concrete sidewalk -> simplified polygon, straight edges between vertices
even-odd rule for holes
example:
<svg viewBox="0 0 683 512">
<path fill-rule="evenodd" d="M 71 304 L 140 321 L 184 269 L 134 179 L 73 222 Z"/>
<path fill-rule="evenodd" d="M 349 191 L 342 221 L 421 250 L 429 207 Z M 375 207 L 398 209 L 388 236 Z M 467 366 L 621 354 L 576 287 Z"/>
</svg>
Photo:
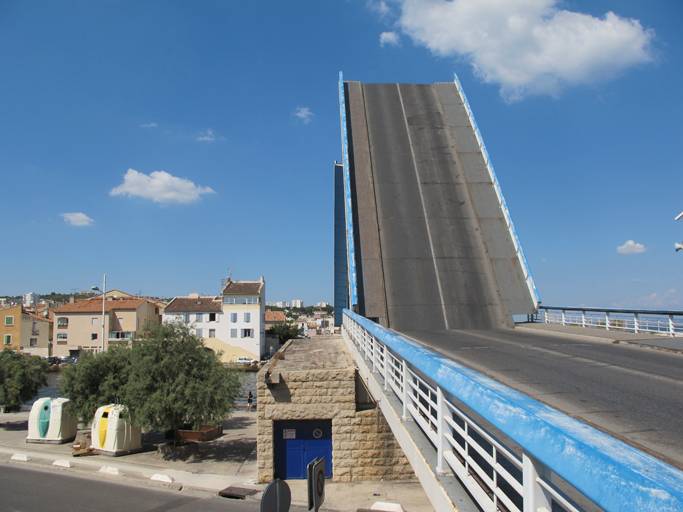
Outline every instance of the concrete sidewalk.
<svg viewBox="0 0 683 512">
<path fill-rule="evenodd" d="M 268 484 L 257 484 L 256 414 L 240 410 L 223 423 L 224 435 L 217 439 L 200 444 L 200 456 L 187 461 L 164 460 L 157 452 L 157 445 L 167 442 L 159 433 L 143 433 L 143 452 L 114 458 L 100 455 L 82 457 L 72 457 L 71 443 L 61 445 L 26 443 L 29 412 L 0 413 L 0 464 L 14 464 L 33 469 L 63 471 L 91 478 L 106 478 L 126 484 L 151 486 L 175 491 L 206 494 L 215 494 L 226 487 L 233 486 L 258 490 L 248 500 L 260 501 L 262 492 Z M 355 511 L 360 508 L 370 508 L 376 501 L 400 503 L 407 512 L 425 512 L 433 510 L 420 484 L 416 482 L 409 483 L 384 481 L 361 483 L 343 483 L 326 481 L 326 499 L 322 510 L 339 511 Z M 306 480 L 289 480 L 293 505 L 307 507 Z M 153 475 L 165 475 L 173 479 L 172 483 L 152 480 Z M 26 462 L 10 460 L 15 453 L 27 456 L 30 460 Z M 67 468 L 52 465 L 56 461 L 69 461 L 73 467 Z M 103 467 L 110 468 L 107 472 L 100 471 Z"/>
<path fill-rule="evenodd" d="M 548 335 L 554 335 L 562 337 L 574 337 L 589 338 L 595 341 L 630 344 L 645 347 L 676 352 L 683 352 L 683 337 L 674 337 L 644 333 L 634 333 L 615 330 L 609 330 L 576 326 L 556 324 L 536 323 L 528 323 L 524 322 L 515 324 L 515 330 L 532 330 Z"/>
</svg>

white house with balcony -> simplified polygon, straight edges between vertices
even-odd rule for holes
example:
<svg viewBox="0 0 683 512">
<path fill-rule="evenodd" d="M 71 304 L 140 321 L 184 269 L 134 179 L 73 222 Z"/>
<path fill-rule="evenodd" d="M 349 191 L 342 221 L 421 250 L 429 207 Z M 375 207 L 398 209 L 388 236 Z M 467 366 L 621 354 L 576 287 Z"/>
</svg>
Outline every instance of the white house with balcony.
<svg viewBox="0 0 683 512">
<path fill-rule="evenodd" d="M 263 276 L 259 281 L 233 281 L 229 278 L 224 280 L 221 295 L 216 297 L 201 297 L 197 294 L 192 294 L 188 297 L 175 297 L 164 310 L 163 321 L 179 320 L 188 324 L 194 331 L 197 336 L 203 339 L 206 347 L 221 353 L 222 362 L 234 362 L 239 357 L 249 357 L 258 361 L 266 352 L 265 333 L 265 282 Z"/>
</svg>

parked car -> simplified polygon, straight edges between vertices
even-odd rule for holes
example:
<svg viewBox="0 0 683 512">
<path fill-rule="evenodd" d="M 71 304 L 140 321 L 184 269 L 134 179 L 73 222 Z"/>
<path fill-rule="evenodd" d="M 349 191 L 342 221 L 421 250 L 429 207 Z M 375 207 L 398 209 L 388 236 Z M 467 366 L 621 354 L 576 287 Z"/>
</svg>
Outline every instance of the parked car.
<svg viewBox="0 0 683 512">
<path fill-rule="evenodd" d="M 247 357 L 241 356 L 243 357 L 238 357 L 236 361 L 239 364 L 249 364 L 247 365 L 257 364 L 258 362 L 249 357 Z"/>
</svg>

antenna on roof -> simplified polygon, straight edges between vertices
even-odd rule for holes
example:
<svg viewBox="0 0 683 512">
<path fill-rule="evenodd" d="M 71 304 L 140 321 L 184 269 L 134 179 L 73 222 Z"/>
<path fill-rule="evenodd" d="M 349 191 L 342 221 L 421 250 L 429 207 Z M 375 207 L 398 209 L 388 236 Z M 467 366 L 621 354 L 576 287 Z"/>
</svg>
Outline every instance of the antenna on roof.
<svg viewBox="0 0 683 512">
<path fill-rule="evenodd" d="M 228 278 L 231 279 L 232 271 L 233 273 L 233 268 L 231 267 L 230 266 L 228 270 L 229 270 Z"/>
</svg>

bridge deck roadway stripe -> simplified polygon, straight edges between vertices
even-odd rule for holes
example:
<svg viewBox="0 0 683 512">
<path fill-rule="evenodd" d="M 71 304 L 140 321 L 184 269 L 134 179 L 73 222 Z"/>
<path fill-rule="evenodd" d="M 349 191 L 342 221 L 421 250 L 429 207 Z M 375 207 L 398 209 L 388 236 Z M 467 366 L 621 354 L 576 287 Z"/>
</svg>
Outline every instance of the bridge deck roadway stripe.
<svg viewBox="0 0 683 512">
<path fill-rule="evenodd" d="M 391 84 L 363 84 L 363 90 L 376 208 L 389 325 L 395 330 L 424 330 L 454 328 L 464 329 L 471 328 L 487 329 L 505 327 L 508 320 L 497 289 L 496 280 L 469 191 L 465 174 L 461 167 L 454 141 L 444 115 L 440 97 L 433 85 Z"/>
<path fill-rule="evenodd" d="M 410 153 L 410 144 L 407 134 L 398 92 L 395 84 L 373 84 L 364 86 L 368 132 L 372 163 L 386 292 L 387 309 L 391 326 L 398 329 L 414 327 L 425 328 L 430 326 L 445 327 L 432 256 L 414 168 Z"/>
<path fill-rule="evenodd" d="M 429 240 L 430 248 L 436 276 L 436 281 L 438 288 L 444 320 L 445 329 L 450 329 L 444 298 L 443 290 L 439 273 L 438 263 L 434 255 L 434 244 L 429 222 L 423 189 L 418 169 L 418 165 L 415 158 L 415 153 L 413 143 L 411 136 L 405 109 L 405 105 L 401 91 L 401 87 L 397 83 L 397 87 L 406 128 L 407 135 L 410 145 L 411 155 L 416 176 L 422 208 L 426 222 L 427 235 Z"/>
</svg>

